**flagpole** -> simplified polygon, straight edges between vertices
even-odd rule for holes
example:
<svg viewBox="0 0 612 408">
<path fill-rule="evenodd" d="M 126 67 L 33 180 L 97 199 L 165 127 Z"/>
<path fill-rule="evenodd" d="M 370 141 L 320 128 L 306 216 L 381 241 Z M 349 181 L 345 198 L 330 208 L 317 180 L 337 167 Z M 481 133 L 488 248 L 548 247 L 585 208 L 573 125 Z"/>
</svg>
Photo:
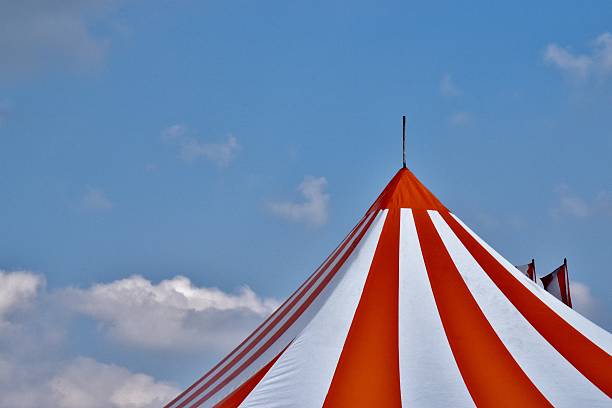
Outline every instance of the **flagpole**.
<svg viewBox="0 0 612 408">
<path fill-rule="evenodd" d="M 532 258 L 533 272 L 533 280 L 537 285 L 536 269 L 535 264 L 535 260 L 536 259 Z"/>
<path fill-rule="evenodd" d="M 573 308 L 571 298 L 570 291 L 570 287 L 569 274 L 567 264 L 567 258 L 564 258 L 564 269 L 566 281 L 567 288 L 566 289 L 567 293 L 567 297 L 570 308 Z"/>
<path fill-rule="evenodd" d="M 402 132 L 403 148 L 402 146 L 403 152 L 403 168 L 406 168 L 406 138 L 405 134 L 406 122 L 406 116 L 404 115 L 402 116 L 403 126 Z"/>
</svg>

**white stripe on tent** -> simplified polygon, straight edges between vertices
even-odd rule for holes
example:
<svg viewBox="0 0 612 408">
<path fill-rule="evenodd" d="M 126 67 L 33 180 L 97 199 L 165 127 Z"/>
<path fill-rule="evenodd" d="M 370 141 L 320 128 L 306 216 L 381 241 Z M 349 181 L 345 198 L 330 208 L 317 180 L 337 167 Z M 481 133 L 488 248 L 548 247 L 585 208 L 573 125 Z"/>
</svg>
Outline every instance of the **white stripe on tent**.
<svg viewBox="0 0 612 408">
<path fill-rule="evenodd" d="M 508 261 L 491 247 L 467 226 L 457 217 L 451 213 L 451 214 L 462 226 L 469 233 L 510 273 L 515 277 L 529 290 L 558 315 L 601 349 L 609 353 L 612 348 L 612 335 L 564 304 L 540 286 L 531 285 L 524 284 L 529 280 Z"/>
<path fill-rule="evenodd" d="M 473 407 L 474 403 L 461 376 L 442 325 L 427 274 L 411 209 L 401 209 L 399 275 L 399 344 L 400 378 L 402 406 Z"/>
<path fill-rule="evenodd" d="M 367 278 L 368 274 L 386 217 L 387 209 L 380 212 L 370 229 L 326 290 L 333 291 L 311 322 L 303 330 L 241 405 L 248 408 L 263 407 L 269 408 L 280 407 L 322 407 L 330 385 Z"/>
<path fill-rule="evenodd" d="M 237 376 L 220 389 L 204 404 L 196 406 L 208 407 L 213 405 L 221 400 L 254 374 L 277 355 L 295 337 L 308 321 L 312 314 L 312 308 L 320 303 L 316 301 L 324 294 L 320 293 L 318 297 L 289 328 L 260 356 L 248 366 L 244 370 L 241 374 Z M 195 398 L 185 406 L 191 408 L 201 398 L 234 373 L 240 365 L 252 356 L 287 322 L 314 291 L 318 288 L 321 283 L 331 272 L 351 246 L 362 230 L 368 225 L 370 215 L 335 259 L 319 277 L 312 286 L 281 320 L 239 360 L 226 372 L 210 385 Z M 203 381 L 201 385 L 193 389 L 180 400 L 174 404 L 177 405 L 194 393 L 199 392 L 207 381 Z"/>
<path fill-rule="evenodd" d="M 535 330 L 487 275 L 436 210 L 428 212 L 448 252 L 475 300 L 498 336 L 520 367 L 543 395 L 556 407 L 590 407 L 609 406 L 609 398 L 587 379 Z"/>
</svg>

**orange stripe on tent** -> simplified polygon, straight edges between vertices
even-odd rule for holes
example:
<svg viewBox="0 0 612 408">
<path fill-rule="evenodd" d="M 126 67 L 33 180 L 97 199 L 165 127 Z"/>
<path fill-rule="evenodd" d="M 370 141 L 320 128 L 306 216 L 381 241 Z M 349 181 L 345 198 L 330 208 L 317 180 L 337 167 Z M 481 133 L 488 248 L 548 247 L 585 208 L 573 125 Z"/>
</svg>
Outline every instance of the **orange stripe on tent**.
<svg viewBox="0 0 612 408">
<path fill-rule="evenodd" d="M 494 331 L 467 287 L 444 245 L 427 212 L 422 210 L 413 212 L 417 231 L 429 279 L 443 326 L 458 367 L 476 406 L 542 407 L 551 405 L 539 391 L 521 369 Z"/>
<path fill-rule="evenodd" d="M 287 345 L 276 357 L 240 386 L 219 403 L 214 406 L 216 408 L 234 408 L 239 406 L 262 379 L 288 347 Z"/>
<path fill-rule="evenodd" d="M 374 256 L 359 304 L 357 308 L 324 404 L 325 407 L 401 407 L 401 399 L 399 375 L 398 320 L 399 252 L 399 231 L 400 209 L 391 209 L 388 214 Z"/>
<path fill-rule="evenodd" d="M 592 342 L 558 315 L 524 286 L 501 264 L 453 217 L 448 213 L 441 212 L 442 216 L 455 234 L 495 284 L 537 331 L 565 358 L 580 372 L 609 397 L 612 397 L 612 357 Z"/>
<path fill-rule="evenodd" d="M 193 406 L 198 406 L 205 402 L 217 392 L 239 375 L 247 367 L 251 364 L 269 348 L 302 314 L 312 303 L 323 290 L 343 265 L 370 227 L 376 217 L 374 216 L 368 219 L 367 223 L 334 266 L 329 274 L 324 277 L 322 281 L 307 298 L 303 304 L 299 306 L 295 312 L 269 339 L 254 353 L 225 379 L 218 384 L 193 404 Z M 198 390 L 187 399 L 178 406 L 182 407 L 204 391 L 207 384 L 203 388 Z M 216 381 L 212 378 L 209 383 Z M 242 354 L 235 359 L 242 358 Z M 215 378 L 220 377 L 216 374 Z M 257 342 L 261 339 L 256 339 Z"/>
</svg>

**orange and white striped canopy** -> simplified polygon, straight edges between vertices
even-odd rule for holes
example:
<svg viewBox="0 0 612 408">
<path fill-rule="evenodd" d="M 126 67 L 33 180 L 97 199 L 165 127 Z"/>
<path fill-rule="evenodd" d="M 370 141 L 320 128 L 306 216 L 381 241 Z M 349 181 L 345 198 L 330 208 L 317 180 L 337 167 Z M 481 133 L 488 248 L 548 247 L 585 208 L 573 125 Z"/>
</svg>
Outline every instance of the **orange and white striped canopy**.
<svg viewBox="0 0 612 408">
<path fill-rule="evenodd" d="M 489 246 L 438 201 L 405 167 L 399 171 L 357 225 L 317 270 L 284 303 L 229 355 L 168 404 L 168 408 L 191 407 L 428 407 L 501 406 L 610 407 L 612 391 L 612 336 L 559 301 L 537 285 Z"/>
</svg>

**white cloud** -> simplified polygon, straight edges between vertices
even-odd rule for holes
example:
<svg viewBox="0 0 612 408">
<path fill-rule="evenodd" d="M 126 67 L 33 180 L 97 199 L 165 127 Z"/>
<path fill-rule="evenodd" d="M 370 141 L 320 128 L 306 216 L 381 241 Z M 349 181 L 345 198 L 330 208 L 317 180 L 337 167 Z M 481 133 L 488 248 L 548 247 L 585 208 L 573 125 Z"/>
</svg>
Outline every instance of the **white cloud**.
<svg viewBox="0 0 612 408">
<path fill-rule="evenodd" d="M 86 209 L 91 210 L 108 210 L 112 208 L 113 204 L 111 200 L 107 197 L 104 191 L 98 188 L 91 187 L 87 187 L 85 192 L 81 199 L 81 206 Z"/>
<path fill-rule="evenodd" d="M 235 294 L 226 293 L 216 288 L 196 287 L 187 278 L 180 276 L 155 284 L 139 275 L 105 284 L 98 284 L 86 289 L 66 289 L 62 296 L 66 304 L 75 311 L 91 317 L 102 324 L 102 330 L 110 335 L 114 340 L 132 345 L 153 349 L 170 349 L 174 350 L 195 349 L 225 349 L 228 343 L 236 342 L 246 335 L 249 330 L 275 309 L 278 303 L 274 300 L 259 298 L 249 287 L 243 287 Z"/>
<path fill-rule="evenodd" d="M 544 54 L 544 59 L 546 62 L 551 64 L 566 72 L 573 74 L 581 78 L 585 78 L 589 72 L 592 64 L 591 58 L 585 55 L 574 55 L 567 49 L 554 44 L 548 45 Z"/>
<path fill-rule="evenodd" d="M 240 148 L 236 138 L 230 134 L 225 142 L 217 143 L 204 143 L 193 138 L 186 139 L 181 146 L 181 156 L 187 161 L 191 162 L 201 157 L 215 163 L 221 167 L 225 167 L 229 165 L 236 153 Z"/>
<path fill-rule="evenodd" d="M 594 199 L 586 199 L 572 192 L 567 185 L 563 184 L 554 189 L 558 196 L 558 203 L 550 212 L 553 217 L 557 218 L 561 218 L 565 216 L 582 219 L 592 216 L 612 216 L 612 193 L 607 191 L 600 191 Z"/>
<path fill-rule="evenodd" d="M 227 167 L 234 158 L 241 147 L 238 142 L 237 138 L 230 134 L 225 142 L 212 143 L 199 140 L 189 135 L 189 131 L 188 127 L 182 124 L 175 124 L 162 130 L 162 140 L 166 142 L 177 146 L 181 156 L 186 162 L 192 162 L 200 158 L 203 158 L 214 163 L 220 167 Z"/>
<path fill-rule="evenodd" d="M 184 136 L 187 131 L 187 127 L 183 124 L 176 124 L 163 129 L 161 133 L 162 137 L 162 140 L 167 141 L 173 141 L 178 139 Z"/>
<path fill-rule="evenodd" d="M 105 20 L 115 2 L 102 0 L 68 1 L 21 0 L 0 2 L 0 71 L 12 75 L 19 75 L 25 72 L 33 72 L 49 66 L 67 66 L 81 69 L 98 66 L 105 58 L 109 45 L 108 36 L 103 34 L 108 25 Z"/>
<path fill-rule="evenodd" d="M 299 186 L 298 190 L 304 198 L 304 202 L 290 202 L 286 201 L 269 203 L 268 207 L 274 214 L 292 221 L 305 223 L 317 226 L 325 224 L 328 218 L 329 196 L 324 190 L 327 184 L 327 180 L 323 177 L 316 178 L 307 176 Z"/>
<path fill-rule="evenodd" d="M 68 364 L 49 380 L 50 394 L 55 406 L 63 408 L 100 407 L 134 408 L 139 407 L 158 407 L 167 402 L 177 395 L 179 390 L 171 385 L 156 381 L 150 376 L 138 373 L 133 373 L 125 368 L 113 365 L 105 364 L 86 358 L 77 358 Z"/>
<path fill-rule="evenodd" d="M 40 276 L 28 271 L 11 271 L 11 272 L 0 270 L 0 326 L 7 324 L 5 318 L 11 312 L 28 304 L 36 295 L 38 291 L 44 284 L 44 279 Z"/>
<path fill-rule="evenodd" d="M 43 276 L 27 271 L 0 271 L 0 325 L 9 326 L 0 336 L 0 408 L 18 407 L 31 408 L 96 408 L 100 407 L 139 408 L 158 407 L 176 395 L 179 390 L 170 384 L 159 382 L 149 375 L 131 372 L 126 368 L 98 362 L 92 359 L 83 357 L 63 359 L 57 355 L 57 341 L 49 342 L 64 321 L 54 310 L 49 316 L 49 304 L 42 304 L 40 298 L 46 294 L 43 290 L 45 280 Z M 16 314 L 12 312 L 27 305 L 34 310 L 29 314 Z"/>
<path fill-rule="evenodd" d="M 598 37 L 595 42 L 598 49 L 597 54 L 597 58 L 599 69 L 603 72 L 608 74 L 612 72 L 612 34 L 608 32 L 605 32 Z"/>
<path fill-rule="evenodd" d="M 48 361 L 39 362 L 41 367 L 0 354 L 0 407 L 47 408 L 100 408 L 104 407 L 123 408 L 151 408 L 161 406 L 178 394 L 179 389 L 167 383 L 157 381 L 151 376 L 140 373 L 134 373 L 123 367 L 101 363 L 93 359 L 81 357 L 68 360 L 49 363 Z"/>
<path fill-rule="evenodd" d="M 461 91 L 454 83 L 450 74 L 446 73 L 441 79 L 439 85 L 439 89 L 441 94 L 446 97 L 452 97 L 461 95 Z"/>
<path fill-rule="evenodd" d="M 472 118 L 470 114 L 467 112 L 454 112 L 449 118 L 449 123 L 454 126 L 464 126 L 470 123 Z"/>
<path fill-rule="evenodd" d="M 553 43 L 548 45 L 544 52 L 543 58 L 545 62 L 578 79 L 584 80 L 590 76 L 597 75 L 601 77 L 605 77 L 612 73 L 612 34 L 605 32 L 600 35 L 591 43 L 590 52 L 585 54 L 579 54 L 574 52 L 568 47 L 563 47 Z"/>
<path fill-rule="evenodd" d="M 569 216 L 577 218 L 584 218 L 590 215 L 591 210 L 589 204 L 582 198 L 572 193 L 567 185 L 560 185 L 554 190 L 558 195 L 559 201 L 557 206 L 551 210 L 551 214 L 556 217 Z"/>
</svg>

